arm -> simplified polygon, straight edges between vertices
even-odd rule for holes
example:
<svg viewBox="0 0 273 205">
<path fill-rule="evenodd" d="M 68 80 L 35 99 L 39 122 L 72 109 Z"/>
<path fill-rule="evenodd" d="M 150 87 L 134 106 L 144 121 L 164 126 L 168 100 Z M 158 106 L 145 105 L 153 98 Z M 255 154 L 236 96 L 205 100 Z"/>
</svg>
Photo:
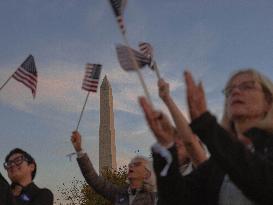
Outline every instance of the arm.
<svg viewBox="0 0 273 205">
<path fill-rule="evenodd" d="M 164 150 L 171 154 L 170 159 L 168 154 L 160 153 L 160 149 L 153 149 L 154 168 L 157 178 L 158 191 L 159 199 L 158 204 L 182 204 L 182 202 L 186 204 L 201 204 L 194 201 L 200 201 L 200 198 L 204 197 L 204 186 L 206 186 L 205 180 L 207 180 L 207 175 L 203 172 L 199 172 L 204 173 L 197 176 L 193 174 L 183 177 L 180 173 L 178 167 L 178 163 L 176 149 L 173 143 L 173 136 L 165 129 L 167 121 L 164 117 L 163 113 L 158 112 L 154 111 L 152 107 L 144 97 L 138 99 L 143 110 L 148 124 L 155 137 L 160 145 L 165 149 L 166 149 L 170 146 L 169 150 Z M 161 171 L 165 169 L 166 162 L 169 163 L 170 161 L 170 166 L 167 170 L 166 174 Z M 202 195 L 202 197 L 195 197 L 195 195 Z"/>
<path fill-rule="evenodd" d="M 2 175 L 0 172 L 0 194 L 1 192 L 0 197 L 0 203 L 1 205 L 5 205 L 7 202 L 6 203 L 7 199 L 7 198 L 10 186 L 8 182 L 6 180 Z"/>
<path fill-rule="evenodd" d="M 162 78 L 158 82 L 159 91 L 159 95 L 163 101 L 166 105 L 171 114 L 176 126 L 179 136 L 182 140 L 190 156 L 191 160 L 195 166 L 197 166 L 207 160 L 207 156 L 206 153 L 199 140 L 198 137 L 193 134 L 189 126 L 187 121 L 182 113 L 170 95 L 169 86 L 168 82 L 167 84 Z"/>
<path fill-rule="evenodd" d="M 192 122 L 191 126 L 193 130 L 202 140 L 207 146 L 213 158 L 229 175 L 231 179 L 242 191 L 246 196 L 258 203 L 265 204 L 270 204 L 273 200 L 273 179 L 272 175 L 273 171 L 273 151 L 266 156 L 256 153 L 251 153 L 241 142 L 232 140 L 229 133 L 218 124 L 215 117 L 206 112 Z"/>
<path fill-rule="evenodd" d="M 166 162 L 164 158 L 153 150 L 153 158 L 154 168 L 157 178 L 157 186 L 159 199 L 158 200 L 158 204 L 168 204 L 172 205 L 183 204 L 206 204 L 207 198 L 206 188 L 207 184 L 208 177 L 211 173 L 210 161 L 208 161 L 199 166 L 197 170 L 193 171 L 190 175 L 185 176 L 185 177 L 180 174 L 179 169 L 177 155 L 175 146 L 173 146 L 167 150 L 172 154 L 173 161 L 167 173 L 167 176 L 162 176 L 161 173 L 163 167 Z"/>
<path fill-rule="evenodd" d="M 53 197 L 54 199 L 52 192 L 50 190 L 46 189 L 41 189 L 39 192 L 39 193 L 31 203 L 31 205 L 53 205 L 53 200 L 54 202 Z"/>
<path fill-rule="evenodd" d="M 81 156 L 77 158 L 78 164 L 84 177 L 86 181 L 96 192 L 104 197 L 109 200 L 113 202 L 115 201 L 116 196 L 119 191 L 118 187 L 97 174 L 91 162 L 86 153 Z M 71 141 L 77 153 L 78 152 L 82 151 L 81 144 L 81 138 L 80 134 L 76 131 L 74 131 L 71 137 Z"/>
</svg>

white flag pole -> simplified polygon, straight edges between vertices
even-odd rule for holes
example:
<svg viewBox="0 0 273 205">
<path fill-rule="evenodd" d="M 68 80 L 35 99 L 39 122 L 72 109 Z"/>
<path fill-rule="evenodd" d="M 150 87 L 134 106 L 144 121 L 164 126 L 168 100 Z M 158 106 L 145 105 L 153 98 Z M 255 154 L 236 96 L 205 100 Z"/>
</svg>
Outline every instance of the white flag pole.
<svg viewBox="0 0 273 205">
<path fill-rule="evenodd" d="M 124 42 L 125 44 L 128 48 L 130 57 L 133 62 L 134 69 L 136 69 L 136 71 L 142 86 L 144 90 L 145 96 L 146 94 L 147 99 L 150 103 L 152 106 L 152 103 L 151 98 L 146 85 L 142 75 L 141 74 L 140 70 L 134 55 L 133 54 L 130 48 L 126 35 L 125 29 L 125 25 L 123 23 L 123 27 L 122 29 L 117 19 L 116 20 L 116 22 L 123 37 Z M 116 18 L 120 18 L 123 20 L 123 14 L 121 14 L 119 17 L 114 14 Z M 110 3 L 113 10 L 113 6 L 111 2 Z M 123 13 L 124 12 L 120 12 L 122 13 Z M 125 6 L 124 4 L 123 6 Z M 122 9 L 123 11 L 123 8 Z"/>
<path fill-rule="evenodd" d="M 152 106 L 153 106 L 150 95 L 149 93 L 146 85 L 142 75 L 141 73 L 138 65 L 134 55 L 131 49 L 126 36 L 122 31 L 121 29 L 121 31 L 125 45 L 128 47 L 130 57 L 133 62 L 134 69 L 136 70 L 138 76 L 142 86 L 144 90 L 144 92 L 148 100 Z"/>
<path fill-rule="evenodd" d="M 161 79 L 160 73 L 157 65 L 155 61 L 153 61 L 152 69 L 154 69 L 156 73 L 158 80 Z"/>
<path fill-rule="evenodd" d="M 76 131 L 78 131 L 79 125 L 83 115 L 84 110 L 86 106 L 87 102 L 90 92 L 88 92 L 88 93 L 85 100 L 83 107 L 81 111 L 81 113 L 77 124 Z"/>
</svg>

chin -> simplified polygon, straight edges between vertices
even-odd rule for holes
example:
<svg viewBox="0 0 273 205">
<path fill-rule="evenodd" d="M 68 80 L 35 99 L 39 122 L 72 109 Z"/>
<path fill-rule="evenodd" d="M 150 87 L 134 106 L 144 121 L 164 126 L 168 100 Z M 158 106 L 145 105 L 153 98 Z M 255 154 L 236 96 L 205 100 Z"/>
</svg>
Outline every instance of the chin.
<svg viewBox="0 0 273 205">
<path fill-rule="evenodd" d="M 235 109 L 231 110 L 229 115 L 230 117 L 230 119 L 236 119 L 240 118 L 245 117 L 247 116 L 249 112 L 246 111 L 241 109 Z"/>
<path fill-rule="evenodd" d="M 12 182 L 18 182 L 20 177 L 15 175 L 13 176 L 11 176 L 9 177 Z"/>
</svg>

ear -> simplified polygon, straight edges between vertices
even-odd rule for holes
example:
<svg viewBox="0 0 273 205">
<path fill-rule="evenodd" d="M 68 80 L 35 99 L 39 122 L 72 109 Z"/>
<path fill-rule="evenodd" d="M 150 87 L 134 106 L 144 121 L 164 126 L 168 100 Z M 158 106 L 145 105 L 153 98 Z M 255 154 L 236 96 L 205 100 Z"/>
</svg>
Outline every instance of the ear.
<svg viewBox="0 0 273 205">
<path fill-rule="evenodd" d="M 151 176 L 151 172 L 147 170 L 146 169 L 145 175 L 145 179 L 147 179 Z"/>
<path fill-rule="evenodd" d="M 31 163 L 33 164 L 29 164 L 29 167 L 32 173 L 35 169 L 35 164 Z"/>
</svg>

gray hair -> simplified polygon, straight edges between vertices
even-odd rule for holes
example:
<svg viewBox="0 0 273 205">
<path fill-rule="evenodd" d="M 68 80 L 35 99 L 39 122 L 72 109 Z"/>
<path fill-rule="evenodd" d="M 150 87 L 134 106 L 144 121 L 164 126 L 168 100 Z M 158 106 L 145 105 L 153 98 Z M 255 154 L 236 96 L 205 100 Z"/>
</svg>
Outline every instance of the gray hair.
<svg viewBox="0 0 273 205">
<path fill-rule="evenodd" d="M 273 117 L 273 114 L 270 112 L 273 112 L 272 106 L 273 100 L 273 84 L 271 80 L 265 76 L 254 69 L 252 68 L 244 68 L 246 69 L 239 70 L 232 74 L 227 83 L 225 87 L 226 87 L 230 86 L 234 78 L 242 74 L 249 74 L 253 76 L 253 77 L 261 86 L 265 95 L 265 97 L 269 104 L 271 104 L 271 108 L 269 112 L 267 113 L 266 114 L 263 120 L 257 124 L 257 127 L 261 127 L 261 128 L 270 130 L 272 129 L 272 125 L 270 125 L 269 120 L 273 121 L 272 119 L 267 119 Z M 234 125 L 231 119 L 229 119 L 227 111 L 227 98 L 225 98 L 224 111 L 222 121 L 221 123 L 223 127 L 227 129 L 230 133 L 235 133 L 234 126 Z"/>
<path fill-rule="evenodd" d="M 149 178 L 145 179 L 144 178 L 143 187 L 146 191 L 152 192 L 156 192 L 156 179 L 153 168 L 152 161 L 150 160 L 146 157 L 141 155 L 136 155 L 131 161 L 131 162 L 140 160 L 144 162 L 145 169 L 150 172 L 150 174 Z"/>
</svg>

